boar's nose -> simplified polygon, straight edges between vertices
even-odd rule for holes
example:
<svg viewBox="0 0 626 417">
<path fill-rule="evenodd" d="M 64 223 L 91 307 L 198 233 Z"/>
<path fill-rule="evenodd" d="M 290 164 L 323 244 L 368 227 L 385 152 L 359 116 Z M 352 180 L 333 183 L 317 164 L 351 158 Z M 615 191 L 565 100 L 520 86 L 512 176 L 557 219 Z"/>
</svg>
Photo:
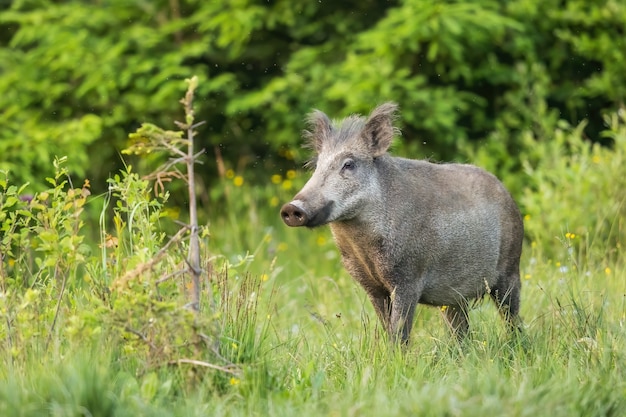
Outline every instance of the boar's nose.
<svg viewBox="0 0 626 417">
<path fill-rule="evenodd" d="M 291 203 L 286 203 L 288 204 L 283 205 L 280 212 L 282 218 L 285 224 L 292 227 L 304 226 L 308 221 L 308 217 L 304 210 Z"/>
</svg>

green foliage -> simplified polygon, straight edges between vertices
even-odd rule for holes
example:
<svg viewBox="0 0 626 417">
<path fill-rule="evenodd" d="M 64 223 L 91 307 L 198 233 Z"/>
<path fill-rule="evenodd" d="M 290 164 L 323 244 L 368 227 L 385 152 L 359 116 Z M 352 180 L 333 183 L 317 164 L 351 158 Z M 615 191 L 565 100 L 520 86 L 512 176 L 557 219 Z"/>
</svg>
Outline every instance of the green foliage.
<svg viewBox="0 0 626 417">
<path fill-rule="evenodd" d="M 227 361 L 220 353 L 216 317 L 210 311 L 200 317 L 185 307 L 189 280 L 179 273 L 184 263 L 179 251 L 184 249 L 184 228 L 164 245 L 165 233 L 160 225 L 166 193 L 161 199 L 152 198 L 150 183 L 129 170 L 110 179 L 110 188 L 113 216 L 112 222 L 103 221 L 100 257 L 92 256 L 91 248 L 83 243 L 83 208 L 89 195 L 87 182 L 82 189 L 72 188 L 66 169 L 58 162 L 56 175 L 48 180 L 53 188 L 36 194 L 29 203 L 16 198 L 19 190 L 3 179 L 0 210 L 3 221 L 0 276 L 3 325 L 0 329 L 0 342 L 8 362 L 17 364 L 26 362 L 31 355 L 36 354 L 44 358 L 65 352 L 75 344 L 105 342 L 114 344 L 115 348 L 127 355 L 140 373 L 169 366 L 211 367 L 207 360 Z M 238 374 L 238 370 L 225 367 L 223 372 Z M 109 223 L 113 226 L 112 232 L 105 229 Z"/>
<path fill-rule="evenodd" d="M 303 115 L 315 106 L 339 117 L 354 112 L 366 112 L 376 104 L 390 99 L 398 102 L 402 110 L 403 139 L 400 153 L 446 160 L 467 158 L 468 153 L 483 152 L 499 176 L 521 172 L 521 162 L 513 157 L 533 145 L 526 138 L 546 139 L 561 118 L 575 127 L 587 118 L 585 134 L 594 141 L 611 142 L 597 135 L 603 128 L 602 113 L 619 107 L 626 93 L 623 29 L 626 19 L 626 6 L 620 1 L 553 0 L 395 1 L 388 2 L 366 1 L 320 2 L 284 0 L 270 2 L 217 0 L 208 2 L 193 0 L 141 2 L 45 1 L 13 1 L 0 17 L 0 169 L 10 170 L 17 183 L 31 182 L 36 191 L 45 188 L 39 182 L 54 156 L 68 156 L 73 174 L 90 177 L 96 193 L 104 191 L 105 180 L 120 167 L 118 152 L 126 146 L 126 132 L 134 130 L 142 119 L 167 127 L 176 116 L 179 80 L 198 73 L 202 81 L 197 92 L 198 118 L 207 122 L 198 147 L 217 153 L 204 172 L 205 184 L 213 184 L 222 157 L 230 168 L 260 168 L 269 171 L 293 169 L 293 156 L 302 159 L 298 149 Z"/>
<path fill-rule="evenodd" d="M 28 188 L 24 186 L 18 189 L 14 186 L 7 186 L 7 180 L 3 181 L 3 201 L 0 207 L 3 233 L 2 252 L 8 256 L 13 265 L 36 267 L 35 271 L 28 271 L 44 282 L 52 277 L 58 278 L 58 271 L 84 263 L 89 248 L 82 244 L 82 237 L 78 235 L 84 224 L 80 217 L 87 198 L 90 194 L 90 183 L 86 181 L 81 189 L 74 188 L 64 166 L 66 158 L 54 162 L 56 173 L 54 178 L 46 178 L 52 188 L 35 196 L 21 194 Z M 23 282 L 24 286 L 35 285 L 35 282 Z M 28 250 L 15 252 L 13 247 Z"/>
<path fill-rule="evenodd" d="M 0 274 L 3 305 L 3 313 L 6 318 L 6 325 L 1 331 L 4 346 L 14 359 L 21 360 L 24 353 L 18 346 L 31 344 L 46 351 L 53 336 L 58 330 L 56 326 L 61 310 L 72 311 L 75 305 L 63 306 L 62 301 L 66 296 L 66 288 L 80 286 L 80 276 L 90 254 L 90 249 L 83 241 L 81 230 L 84 225 L 80 215 L 90 193 L 88 181 L 80 188 L 73 188 L 64 165 L 65 160 L 55 160 L 56 175 L 47 179 L 52 188 L 35 195 L 29 202 L 18 199 L 17 194 L 24 191 L 26 187 L 17 188 L 9 184 L 6 179 L 1 182 L 2 192 L 0 199 L 0 217 L 3 221 L 0 248 Z M 71 337 L 72 325 L 66 329 Z M 46 343 L 39 344 L 40 339 Z"/>
<path fill-rule="evenodd" d="M 541 246 L 538 252 L 555 259 L 572 256 L 576 259 L 611 260 L 619 256 L 623 244 L 626 240 L 626 196 L 623 192 L 626 188 L 626 121 L 624 110 L 606 117 L 607 130 L 603 134 L 615 144 L 611 149 L 591 143 L 584 138 L 584 123 L 575 128 L 563 123 L 555 132 L 552 141 L 538 143 L 524 162 L 525 170 L 530 182 L 521 200 L 526 214 L 526 234 L 531 241 Z M 529 161 L 537 161 L 534 165 Z"/>
</svg>

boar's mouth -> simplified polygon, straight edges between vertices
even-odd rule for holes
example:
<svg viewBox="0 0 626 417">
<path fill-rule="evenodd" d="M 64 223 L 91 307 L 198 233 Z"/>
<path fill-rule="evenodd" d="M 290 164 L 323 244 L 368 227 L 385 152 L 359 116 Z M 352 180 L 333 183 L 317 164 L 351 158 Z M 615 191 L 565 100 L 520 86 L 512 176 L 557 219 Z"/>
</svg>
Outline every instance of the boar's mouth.
<svg viewBox="0 0 626 417">
<path fill-rule="evenodd" d="M 329 202 L 316 211 L 310 211 L 305 209 L 301 201 L 297 200 L 286 204 L 280 210 L 281 217 L 286 225 L 293 227 L 298 227 L 303 226 L 311 228 L 327 224 L 332 210 L 333 202 Z"/>
</svg>

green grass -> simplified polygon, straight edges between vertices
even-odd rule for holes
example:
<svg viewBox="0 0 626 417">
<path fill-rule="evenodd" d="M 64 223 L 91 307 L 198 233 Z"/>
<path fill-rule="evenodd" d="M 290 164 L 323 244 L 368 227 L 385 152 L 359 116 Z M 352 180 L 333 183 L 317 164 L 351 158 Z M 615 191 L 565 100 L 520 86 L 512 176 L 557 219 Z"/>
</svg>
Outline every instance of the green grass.
<svg viewBox="0 0 626 417">
<path fill-rule="evenodd" d="M 201 382 L 192 390 L 180 381 L 186 378 L 184 369 L 157 370 L 138 375 L 133 364 L 112 346 L 88 348 L 74 345 L 58 356 L 28 357 L 28 362 L 5 368 L 0 386 L 0 411 L 2 415 L 21 416 L 50 415 L 152 416 L 231 415 L 292 415 L 307 416 L 330 415 L 434 415 L 587 416 L 622 415 L 626 408 L 626 355 L 624 351 L 624 269 L 615 266 L 615 278 L 600 274 L 588 276 L 589 286 L 577 292 L 569 282 L 581 276 L 559 276 L 557 271 L 525 281 L 523 311 L 527 333 L 518 339 L 507 334 L 494 309 L 488 302 L 472 311 L 473 332 L 461 346 L 447 335 L 436 309 L 421 307 L 411 343 L 405 352 L 390 347 L 374 320 L 374 314 L 355 285 L 339 269 L 336 283 L 321 278 L 315 283 L 307 275 L 290 276 L 290 268 L 262 286 L 274 287 L 271 299 L 264 298 L 271 290 L 260 292 L 259 317 L 271 315 L 269 328 L 262 342 L 243 366 L 244 374 L 219 391 L 210 381 Z M 322 265 L 322 269 L 336 269 L 334 261 Z M 263 318 L 257 327 L 266 326 Z"/>
<path fill-rule="evenodd" d="M 0 414 L 9 416 L 70 415 L 116 416 L 293 415 L 301 416 L 392 415 L 472 416 L 495 415 L 522 416 L 618 416 L 626 412 L 625 293 L 626 271 L 622 262 L 588 261 L 589 271 L 579 271 L 572 266 L 533 258 L 533 249 L 527 247 L 521 268 L 524 279 L 522 314 L 527 328 L 519 339 L 508 334 L 491 302 L 486 300 L 471 311 L 472 333 L 460 346 L 448 335 L 438 309 L 420 306 L 410 344 L 405 351 L 391 347 L 378 325 L 371 306 L 361 290 L 342 269 L 326 230 L 283 229 L 267 212 L 261 223 L 272 224 L 273 230 L 250 226 L 248 239 L 258 242 L 254 260 L 232 268 L 225 292 L 231 291 L 232 330 L 223 350 L 241 366 L 242 375 L 188 379 L 192 368 L 179 367 L 148 369 L 104 332 L 103 340 L 87 338 L 84 346 L 78 336 L 69 341 L 58 340 L 56 349 L 47 352 L 25 345 L 24 363 L 11 362 L 6 355 L 0 386 Z M 219 249 L 220 241 L 216 236 L 211 246 Z M 282 243 L 280 252 L 271 243 Z M 254 299 L 252 311 L 245 307 Z"/>
<path fill-rule="evenodd" d="M 276 278 L 272 321 L 273 335 L 268 359 L 280 380 L 279 389 L 266 398 L 246 397 L 235 408 L 243 407 L 241 413 L 289 415 L 489 415 L 621 415 L 626 409 L 625 356 L 624 352 L 625 276 L 623 266 L 613 265 L 609 276 L 601 266 L 591 274 L 567 273 L 552 264 L 533 265 L 534 270 L 542 269 L 524 282 L 522 314 L 526 322 L 526 333 L 518 340 L 508 335 L 493 306 L 486 302 L 471 312 L 473 330 L 468 340 L 459 346 L 447 335 L 437 309 L 420 307 L 410 346 L 404 353 L 391 349 L 378 327 L 372 310 L 361 291 L 339 268 L 337 260 L 323 261 L 323 251 L 306 250 L 316 272 L 302 271 L 298 262 Z M 525 259 L 524 270 L 529 269 L 529 259 Z"/>
</svg>

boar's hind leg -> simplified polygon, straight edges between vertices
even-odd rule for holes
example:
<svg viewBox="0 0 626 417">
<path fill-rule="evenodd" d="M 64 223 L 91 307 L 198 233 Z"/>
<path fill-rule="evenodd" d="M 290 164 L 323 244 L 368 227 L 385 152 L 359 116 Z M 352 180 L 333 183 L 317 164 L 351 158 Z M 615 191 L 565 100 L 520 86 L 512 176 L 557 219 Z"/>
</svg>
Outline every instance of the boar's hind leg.
<svg viewBox="0 0 626 417">
<path fill-rule="evenodd" d="M 468 306 L 466 302 L 461 305 L 451 305 L 446 307 L 444 314 L 446 320 L 452 333 L 452 334 L 456 336 L 458 340 L 462 340 L 465 336 L 469 330 L 468 313 Z"/>
<path fill-rule="evenodd" d="M 491 296 L 498 308 L 502 316 L 508 323 L 511 329 L 518 331 L 522 331 L 522 324 L 519 316 L 521 283 L 519 278 L 519 274 L 512 274 L 508 279 L 500 280 L 496 286 L 497 287 L 491 289 Z"/>
</svg>

